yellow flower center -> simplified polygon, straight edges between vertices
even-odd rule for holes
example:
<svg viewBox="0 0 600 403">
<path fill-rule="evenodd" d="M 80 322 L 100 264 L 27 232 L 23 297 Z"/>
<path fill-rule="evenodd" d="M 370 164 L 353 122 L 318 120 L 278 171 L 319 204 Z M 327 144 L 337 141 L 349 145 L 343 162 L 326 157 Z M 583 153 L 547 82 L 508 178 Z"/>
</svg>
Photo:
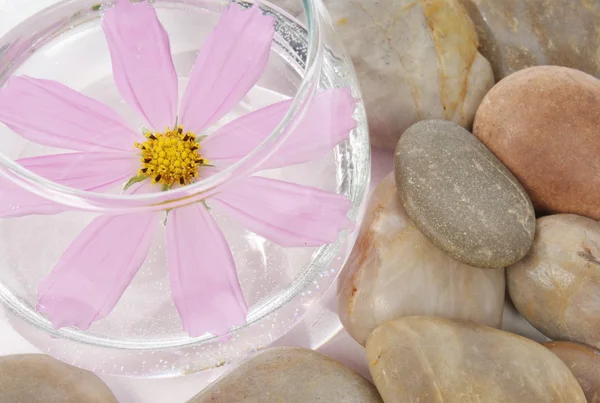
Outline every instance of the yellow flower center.
<svg viewBox="0 0 600 403">
<path fill-rule="evenodd" d="M 159 183 L 166 187 L 171 187 L 176 184 L 185 185 L 192 183 L 198 176 L 200 166 L 208 165 L 208 161 L 199 152 L 200 146 L 194 134 L 189 132 L 185 133 L 181 126 L 174 130 L 169 129 L 162 133 L 154 133 L 148 132 L 143 135 L 148 139 L 142 143 L 135 143 L 136 148 L 141 149 L 141 168 L 137 174 L 151 178 L 153 183 Z"/>
</svg>

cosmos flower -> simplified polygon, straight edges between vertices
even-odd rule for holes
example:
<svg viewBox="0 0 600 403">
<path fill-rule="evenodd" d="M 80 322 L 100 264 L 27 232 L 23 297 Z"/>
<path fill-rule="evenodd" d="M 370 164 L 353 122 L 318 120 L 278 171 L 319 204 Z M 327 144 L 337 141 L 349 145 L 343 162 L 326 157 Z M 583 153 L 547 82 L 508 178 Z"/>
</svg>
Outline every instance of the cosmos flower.
<svg viewBox="0 0 600 403">
<path fill-rule="evenodd" d="M 111 57 L 115 82 L 125 102 L 143 117 L 149 128 L 142 131 L 130 127 L 122 117 L 108 107 L 57 82 L 14 75 L 0 91 L 0 121 L 29 141 L 72 152 L 20 159 L 19 164 L 42 177 L 79 190 L 105 192 L 124 185 L 130 192 L 145 186 L 164 191 L 194 183 L 240 160 L 271 134 L 289 109 L 291 101 L 280 102 L 247 114 L 205 136 L 201 133 L 238 105 L 266 69 L 274 33 L 274 20 L 256 7 L 246 9 L 231 3 L 200 50 L 179 106 L 176 72 L 172 60 L 168 36 L 150 3 L 121 0 L 105 11 L 102 23 Z M 251 231 L 285 247 L 325 245 L 336 240 L 340 231 L 351 225 L 347 215 L 351 202 L 344 196 L 252 174 L 242 178 L 209 199 L 170 210 L 166 222 L 166 245 L 171 293 L 185 330 L 193 337 L 208 332 L 220 336 L 245 323 L 247 310 L 230 249 L 210 210 L 219 209 Z M 156 229 L 165 216 L 165 211 L 98 216 L 76 237 L 38 289 L 38 310 L 49 317 L 54 327 L 73 326 L 84 329 L 110 313 L 147 257 Z M 307 162 L 322 157 L 347 138 L 356 123 L 352 118 L 356 103 L 348 88 L 324 90 L 313 98 L 302 120 L 282 145 L 259 169 L 269 169 Z M 69 208 L 33 194 L 5 179 L 0 180 L 0 217 L 15 217 L 33 214 L 57 214 Z"/>
</svg>

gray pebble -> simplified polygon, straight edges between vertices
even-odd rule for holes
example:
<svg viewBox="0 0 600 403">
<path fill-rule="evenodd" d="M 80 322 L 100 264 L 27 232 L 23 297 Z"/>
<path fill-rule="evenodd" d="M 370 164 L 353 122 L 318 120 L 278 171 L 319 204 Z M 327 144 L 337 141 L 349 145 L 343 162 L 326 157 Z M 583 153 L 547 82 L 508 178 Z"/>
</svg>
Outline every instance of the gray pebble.
<svg viewBox="0 0 600 403">
<path fill-rule="evenodd" d="M 530 250 L 535 234 L 535 217 L 532 203 L 523 188 L 509 171 L 481 142 L 465 129 L 449 121 L 437 120 L 428 120 L 414 124 L 402 136 L 395 151 L 395 176 L 400 196 L 409 216 L 414 220 L 417 226 L 435 245 L 454 258 L 470 265 L 482 268 L 501 268 L 519 261 Z"/>
</svg>

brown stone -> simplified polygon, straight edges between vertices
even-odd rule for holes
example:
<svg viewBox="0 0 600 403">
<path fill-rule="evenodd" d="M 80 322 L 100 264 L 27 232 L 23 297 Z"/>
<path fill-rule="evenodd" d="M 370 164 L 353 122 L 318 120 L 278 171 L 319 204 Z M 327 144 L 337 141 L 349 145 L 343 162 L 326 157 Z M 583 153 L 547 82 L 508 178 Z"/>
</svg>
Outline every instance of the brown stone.
<svg viewBox="0 0 600 403">
<path fill-rule="evenodd" d="M 49 356 L 37 354 L 29 354 L 25 355 L 15 355 L 0 357 L 0 402 L 5 403 L 117 403 L 116 399 L 107 386 L 93 373 L 68 365 Z"/>
<path fill-rule="evenodd" d="M 561 214 L 543 217 L 537 220 L 537 230 L 533 246 L 528 255 L 521 261 L 507 268 L 507 287 L 511 298 L 518 311 L 538 330 L 553 340 L 566 340 L 583 343 L 600 349 L 600 223 L 582 216 Z"/>
<path fill-rule="evenodd" d="M 600 219 L 600 119 L 600 80 L 580 71 L 557 66 L 542 66 L 519 71 L 499 82 L 485 97 L 476 114 L 473 132 L 509 169 L 525 188 L 538 212 L 572 213 Z"/>
<path fill-rule="evenodd" d="M 537 65 L 555 65 L 576 68 L 600 78 L 600 2 L 596 0 L 462 0 L 476 26 L 480 42 L 480 52 L 491 62 L 497 81 L 518 70 Z"/>
<path fill-rule="evenodd" d="M 574 375 L 585 393 L 586 397 L 588 403 L 596 403 L 600 402 L 600 351 L 588 346 L 580 344 L 568 342 L 548 342 L 543 345 L 549 349 L 563 361 L 567 365 Z"/>
<path fill-rule="evenodd" d="M 435 317 L 412 316 L 391 321 L 377 328 L 368 339 L 366 350 L 369 367 L 375 383 L 385 403 L 537 403 L 585 403 L 585 396 L 576 379 L 563 362 L 540 344 L 514 334 L 465 321 L 458 321 Z"/>
</svg>

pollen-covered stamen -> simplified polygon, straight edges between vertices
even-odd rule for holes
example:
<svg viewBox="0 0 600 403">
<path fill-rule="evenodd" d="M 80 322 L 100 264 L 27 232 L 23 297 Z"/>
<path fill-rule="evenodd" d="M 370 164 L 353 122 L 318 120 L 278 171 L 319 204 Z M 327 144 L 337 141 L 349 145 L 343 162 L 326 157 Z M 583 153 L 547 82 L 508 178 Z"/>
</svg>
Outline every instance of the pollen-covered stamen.
<svg viewBox="0 0 600 403">
<path fill-rule="evenodd" d="M 198 175 L 200 166 L 208 165 L 208 160 L 202 157 L 199 151 L 200 147 L 193 133 L 187 132 L 187 134 L 180 125 L 176 130 L 167 129 L 164 133 L 156 133 L 148 132 L 143 135 L 148 139 L 143 143 L 135 143 L 136 148 L 141 149 L 141 168 L 137 174 L 150 177 L 153 183 L 159 183 L 169 187 L 177 184 L 184 185 L 191 184 Z"/>
</svg>

